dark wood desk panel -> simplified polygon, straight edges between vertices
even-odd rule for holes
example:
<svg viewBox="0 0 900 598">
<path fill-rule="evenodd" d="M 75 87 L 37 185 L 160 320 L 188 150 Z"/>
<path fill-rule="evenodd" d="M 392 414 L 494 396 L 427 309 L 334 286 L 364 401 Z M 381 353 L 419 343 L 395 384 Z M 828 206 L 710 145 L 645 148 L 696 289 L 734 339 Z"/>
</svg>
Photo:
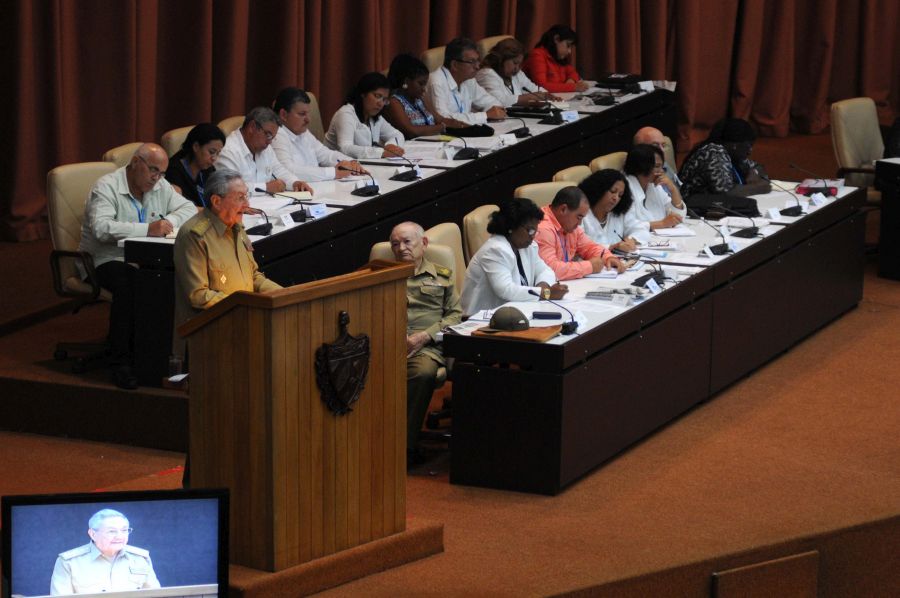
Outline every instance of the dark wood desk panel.
<svg viewBox="0 0 900 598">
<path fill-rule="evenodd" d="M 880 277 L 896 280 L 900 280 L 900 164 L 878 161 L 875 168 L 876 172 L 875 187 L 880 190 L 882 195 L 880 221 L 880 234 L 878 250 L 878 273 Z"/>
</svg>

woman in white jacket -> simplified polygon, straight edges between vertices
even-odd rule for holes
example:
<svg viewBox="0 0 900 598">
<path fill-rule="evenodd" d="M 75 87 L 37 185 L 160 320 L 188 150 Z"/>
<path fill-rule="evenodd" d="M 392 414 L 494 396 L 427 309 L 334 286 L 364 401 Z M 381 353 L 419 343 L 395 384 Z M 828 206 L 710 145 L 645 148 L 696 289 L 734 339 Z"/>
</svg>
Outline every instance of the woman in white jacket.
<svg viewBox="0 0 900 598">
<path fill-rule="evenodd" d="M 557 283 L 554 272 L 540 259 L 534 238 L 538 224 L 543 218 L 543 212 L 529 199 L 506 199 L 499 202 L 499 210 L 493 213 L 487 228 L 492 235 L 476 253 L 468 265 L 461 301 L 463 313 L 470 316 L 481 310 L 496 308 L 508 302 L 523 302 L 562 298 L 568 290 L 568 286 Z"/>
<path fill-rule="evenodd" d="M 364 75 L 347 97 L 346 103 L 334 114 L 325 137 L 325 146 L 354 158 L 373 158 L 402 156 L 404 152 L 401 146 L 405 137 L 381 116 L 382 110 L 390 99 L 389 83 L 386 77 L 380 73 L 372 72 Z"/>
<path fill-rule="evenodd" d="M 611 250 L 617 250 L 628 253 L 636 250 L 637 246 L 650 240 L 649 222 L 640 220 L 632 209 L 633 199 L 624 174 L 615 169 L 603 169 L 593 173 L 580 183 L 579 187 L 589 200 L 590 210 L 581 223 L 585 232 L 593 241 L 605 245 Z"/>
</svg>

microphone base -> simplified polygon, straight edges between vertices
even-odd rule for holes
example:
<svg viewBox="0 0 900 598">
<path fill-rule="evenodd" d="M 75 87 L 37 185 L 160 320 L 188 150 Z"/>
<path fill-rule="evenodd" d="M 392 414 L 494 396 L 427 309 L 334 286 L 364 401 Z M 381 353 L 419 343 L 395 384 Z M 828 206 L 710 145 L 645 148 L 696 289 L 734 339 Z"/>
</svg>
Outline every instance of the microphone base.
<svg viewBox="0 0 900 598">
<path fill-rule="evenodd" d="M 638 287 L 643 288 L 646 284 L 648 280 L 653 279 L 657 284 L 662 285 L 665 279 L 665 274 L 660 271 L 656 271 L 641 276 L 635 279 L 632 283 L 632 285 Z"/>
<path fill-rule="evenodd" d="M 523 138 L 530 137 L 531 133 L 527 127 L 522 127 L 510 132 L 517 138 Z"/>
<path fill-rule="evenodd" d="M 734 237 L 745 238 L 754 238 L 758 236 L 759 232 L 759 228 L 754 226 L 738 230 L 730 234 Z"/>
<path fill-rule="evenodd" d="M 730 248 L 728 244 L 724 243 L 708 246 L 711 252 L 715 255 L 724 255 L 730 252 Z"/>
<path fill-rule="evenodd" d="M 379 191 L 379 187 L 376 185 L 367 185 L 351 191 L 352 195 L 363 197 L 369 197 L 373 196 L 378 195 Z"/>
<path fill-rule="evenodd" d="M 803 215 L 802 206 L 798 205 L 797 206 L 793 206 L 780 210 L 780 214 L 784 216 L 789 216 L 793 217 Z"/>
<path fill-rule="evenodd" d="M 457 160 L 477 159 L 480 155 L 479 150 L 476 148 L 465 147 L 456 152 L 453 159 Z"/>
<path fill-rule="evenodd" d="M 611 106 L 617 103 L 615 96 L 601 96 L 594 99 L 593 102 L 595 105 L 604 106 Z"/>
<path fill-rule="evenodd" d="M 248 228 L 245 232 L 249 235 L 264 236 L 268 236 L 271 232 L 273 227 L 273 223 L 265 223 Z"/>
<path fill-rule="evenodd" d="M 577 331 L 578 325 L 578 321 L 570 321 L 562 324 L 561 329 L 561 335 L 569 335 L 573 334 Z"/>
<path fill-rule="evenodd" d="M 310 218 L 306 210 L 307 209 L 301 209 L 290 213 L 291 218 L 295 222 L 301 223 L 305 222 Z"/>
<path fill-rule="evenodd" d="M 414 170 L 410 170 L 405 172 L 394 175 L 389 180 L 404 182 L 410 182 L 418 180 L 420 178 Z"/>
</svg>

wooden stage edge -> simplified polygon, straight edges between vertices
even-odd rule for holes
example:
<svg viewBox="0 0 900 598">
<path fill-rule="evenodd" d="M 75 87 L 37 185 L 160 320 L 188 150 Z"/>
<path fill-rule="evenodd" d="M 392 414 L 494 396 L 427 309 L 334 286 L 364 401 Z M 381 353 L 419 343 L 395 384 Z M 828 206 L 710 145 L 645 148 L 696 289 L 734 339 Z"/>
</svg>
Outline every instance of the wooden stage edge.
<svg viewBox="0 0 900 598">
<path fill-rule="evenodd" d="M 443 524 L 418 520 L 407 520 L 406 531 L 389 536 L 274 573 L 260 571 L 232 564 L 229 569 L 229 597 L 234 598 L 261 598 L 275 596 L 307 596 L 336 586 L 443 552 Z"/>
</svg>

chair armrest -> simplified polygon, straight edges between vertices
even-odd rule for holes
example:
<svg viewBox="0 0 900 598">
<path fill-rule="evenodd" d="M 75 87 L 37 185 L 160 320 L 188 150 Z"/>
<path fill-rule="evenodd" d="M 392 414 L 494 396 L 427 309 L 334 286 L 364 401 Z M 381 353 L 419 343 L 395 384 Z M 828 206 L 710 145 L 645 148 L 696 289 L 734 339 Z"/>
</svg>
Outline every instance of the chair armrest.
<svg viewBox="0 0 900 598">
<path fill-rule="evenodd" d="M 875 174 L 874 168 L 868 167 L 840 167 L 837 172 L 837 178 L 843 178 L 845 174 L 850 173 Z"/>
<path fill-rule="evenodd" d="M 79 251 L 52 250 L 50 256 L 50 264 L 53 276 L 54 291 L 60 296 L 77 298 L 91 301 L 95 301 L 99 297 L 101 289 L 90 253 Z M 91 293 L 74 292 L 66 288 L 62 273 L 61 263 L 63 259 L 71 259 L 75 261 L 76 265 L 80 264 L 82 269 L 86 276 L 85 282 L 91 286 Z"/>
</svg>

